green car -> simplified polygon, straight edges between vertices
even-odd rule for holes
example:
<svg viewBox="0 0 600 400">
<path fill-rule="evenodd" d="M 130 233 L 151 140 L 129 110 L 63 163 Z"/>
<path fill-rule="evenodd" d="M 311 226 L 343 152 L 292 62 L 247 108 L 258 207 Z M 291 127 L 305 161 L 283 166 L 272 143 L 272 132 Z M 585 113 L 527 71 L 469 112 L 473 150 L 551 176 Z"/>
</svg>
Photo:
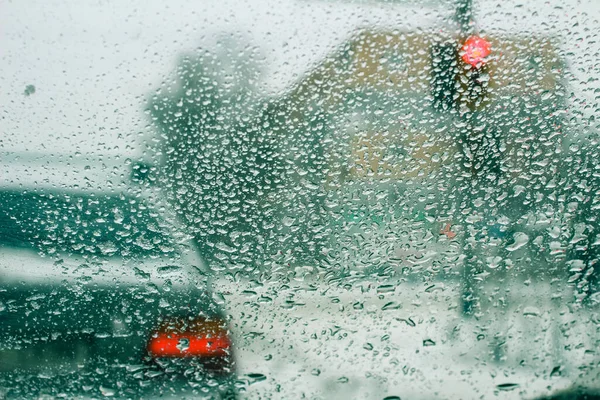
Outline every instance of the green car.
<svg viewBox="0 0 600 400">
<path fill-rule="evenodd" d="M 129 193 L 89 193 L 52 190 L 17 190 L 4 188 L 0 193 L 0 326 L 0 398 L 37 398 L 41 396 L 143 398 L 163 397 L 234 398 L 234 364 L 231 342 L 223 314 L 209 290 L 207 269 L 186 236 L 177 230 L 175 221 L 155 197 Z"/>
</svg>

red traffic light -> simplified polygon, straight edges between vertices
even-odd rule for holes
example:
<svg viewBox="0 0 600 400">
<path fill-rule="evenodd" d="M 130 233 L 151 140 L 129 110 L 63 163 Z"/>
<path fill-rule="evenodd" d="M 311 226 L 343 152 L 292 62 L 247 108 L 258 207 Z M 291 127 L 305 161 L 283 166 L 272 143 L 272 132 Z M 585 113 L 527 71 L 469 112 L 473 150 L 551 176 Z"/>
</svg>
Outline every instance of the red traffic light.
<svg viewBox="0 0 600 400">
<path fill-rule="evenodd" d="M 485 59 L 491 52 L 491 46 L 489 42 L 485 39 L 477 36 L 470 36 L 466 41 L 462 47 L 462 60 L 466 63 L 474 67 L 479 67 L 485 63 Z"/>
</svg>

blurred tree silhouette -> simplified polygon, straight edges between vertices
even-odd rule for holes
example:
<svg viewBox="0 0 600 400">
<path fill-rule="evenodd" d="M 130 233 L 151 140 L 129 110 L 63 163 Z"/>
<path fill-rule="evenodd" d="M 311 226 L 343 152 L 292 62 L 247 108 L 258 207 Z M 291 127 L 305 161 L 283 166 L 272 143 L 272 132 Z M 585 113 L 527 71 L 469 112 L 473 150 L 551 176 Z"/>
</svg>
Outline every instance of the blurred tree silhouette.
<svg viewBox="0 0 600 400">
<path fill-rule="evenodd" d="M 255 48 L 244 46 L 228 37 L 219 41 L 216 52 L 202 51 L 182 56 L 178 63 L 174 80 L 163 85 L 150 100 L 148 110 L 159 135 L 150 151 L 161 160 L 160 182 L 168 194 L 170 201 L 195 238 L 203 254 L 213 267 L 246 268 L 257 263 L 261 254 L 265 254 L 264 244 L 272 211 L 267 196 L 276 185 L 276 172 L 278 168 L 276 141 L 263 127 L 270 113 L 264 110 L 269 107 L 258 98 L 257 82 L 261 75 L 258 67 L 259 55 Z"/>
</svg>

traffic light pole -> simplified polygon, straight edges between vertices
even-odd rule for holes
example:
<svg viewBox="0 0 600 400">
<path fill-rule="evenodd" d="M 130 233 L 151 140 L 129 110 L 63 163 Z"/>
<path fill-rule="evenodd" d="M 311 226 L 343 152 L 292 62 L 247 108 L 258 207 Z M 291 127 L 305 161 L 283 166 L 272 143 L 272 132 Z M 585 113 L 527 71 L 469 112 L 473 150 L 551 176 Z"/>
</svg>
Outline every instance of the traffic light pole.
<svg viewBox="0 0 600 400">
<path fill-rule="evenodd" d="M 487 94 L 488 76 L 487 56 L 491 53 L 491 45 L 487 40 L 478 36 L 473 17 L 473 0 L 456 0 L 455 22 L 457 29 L 457 42 L 451 41 L 437 43 L 432 46 L 431 53 L 433 75 L 431 83 L 434 108 L 443 113 L 449 112 L 460 121 L 460 130 L 457 134 L 457 141 L 463 156 L 464 169 L 462 176 L 461 187 L 457 189 L 456 220 L 465 226 L 464 232 L 463 249 L 464 261 L 462 285 L 462 311 L 464 315 L 472 315 L 480 308 L 476 287 L 477 280 L 483 270 L 478 250 L 480 238 L 473 224 L 480 216 L 474 215 L 475 218 L 464 218 L 465 213 L 478 213 L 486 215 L 492 212 L 494 185 L 499 182 L 500 167 L 497 138 L 492 127 L 487 124 L 481 112 L 485 104 Z M 488 206 L 479 201 L 478 197 L 484 199 Z"/>
<path fill-rule="evenodd" d="M 474 134 L 474 115 L 469 104 L 472 97 L 475 83 L 471 76 L 467 81 L 467 86 L 456 104 L 459 114 L 464 123 L 460 136 L 462 150 L 465 162 L 470 158 L 470 163 L 466 190 L 460 190 L 464 195 L 460 198 L 458 206 L 459 210 L 464 205 L 468 210 L 473 208 L 472 194 L 475 188 L 477 177 L 476 165 L 479 161 L 471 149 L 471 144 Z M 473 315 L 478 306 L 478 298 L 476 288 L 476 276 L 479 271 L 475 252 L 476 238 L 472 229 L 468 229 L 465 223 L 463 249 L 465 255 L 461 298 L 463 315 L 468 316 Z M 473 34 L 474 28 L 472 6 L 472 0 L 457 0 L 455 18 L 459 31 L 459 42 L 463 43 L 469 36 Z M 459 63 L 458 77 L 463 73 L 463 66 Z M 476 70 L 470 73 L 478 73 Z"/>
<path fill-rule="evenodd" d="M 472 10 L 472 0 L 457 0 L 457 4 L 456 8 L 455 19 L 459 26 L 462 38 L 463 39 L 472 34 L 473 27 Z"/>
</svg>

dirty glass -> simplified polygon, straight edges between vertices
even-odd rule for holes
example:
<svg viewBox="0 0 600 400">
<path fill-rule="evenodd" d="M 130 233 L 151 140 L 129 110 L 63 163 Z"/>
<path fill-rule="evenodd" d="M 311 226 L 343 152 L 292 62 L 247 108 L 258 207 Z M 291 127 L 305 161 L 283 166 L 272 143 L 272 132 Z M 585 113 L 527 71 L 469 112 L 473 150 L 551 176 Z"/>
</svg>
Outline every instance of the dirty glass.
<svg viewBox="0 0 600 400">
<path fill-rule="evenodd" d="M 598 41 L 600 7 L 595 0 L 283 0 L 176 2 L 67 2 L 4 2 L 0 19 L 2 122 L 0 132 L 0 398 L 259 398 L 360 399 L 600 398 L 600 265 L 600 198 Z"/>
</svg>

